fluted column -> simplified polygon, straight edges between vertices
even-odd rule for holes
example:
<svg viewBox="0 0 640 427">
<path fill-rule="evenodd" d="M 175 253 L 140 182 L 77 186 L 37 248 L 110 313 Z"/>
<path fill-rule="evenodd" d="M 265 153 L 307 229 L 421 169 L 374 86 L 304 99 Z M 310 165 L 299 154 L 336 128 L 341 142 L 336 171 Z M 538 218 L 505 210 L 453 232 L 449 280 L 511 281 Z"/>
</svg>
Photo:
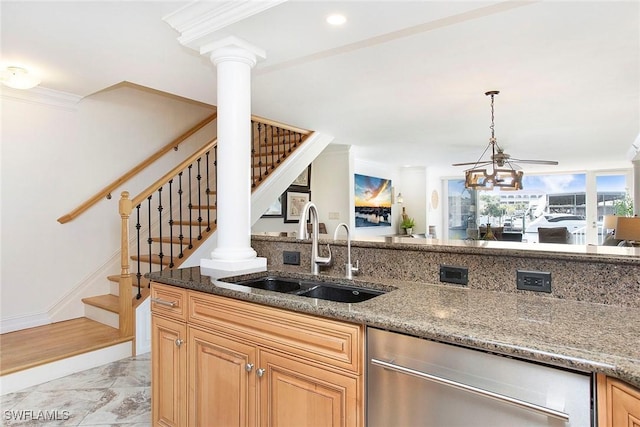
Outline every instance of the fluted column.
<svg viewBox="0 0 640 427">
<path fill-rule="evenodd" d="M 201 260 L 201 267 L 232 272 L 265 270 L 266 266 L 266 258 L 259 258 L 251 246 L 251 122 L 251 70 L 259 58 L 264 58 L 263 51 L 235 37 L 231 37 L 202 47 L 201 53 L 208 53 L 217 70 L 217 136 L 218 140 L 217 161 L 217 247 L 212 251 L 210 260 L 206 259 Z"/>
</svg>

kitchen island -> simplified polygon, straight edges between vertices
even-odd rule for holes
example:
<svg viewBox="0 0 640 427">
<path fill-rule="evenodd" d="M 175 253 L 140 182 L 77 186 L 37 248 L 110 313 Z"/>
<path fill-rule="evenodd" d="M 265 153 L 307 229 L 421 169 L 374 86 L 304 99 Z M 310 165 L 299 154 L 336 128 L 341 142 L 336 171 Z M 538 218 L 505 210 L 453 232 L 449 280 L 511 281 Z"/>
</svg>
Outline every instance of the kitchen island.
<svg viewBox="0 0 640 427">
<path fill-rule="evenodd" d="M 617 404 L 623 400 L 615 397 L 624 387 L 636 415 L 640 409 L 640 315 L 638 292 L 640 261 L 634 249 L 628 252 L 610 252 L 588 247 L 586 251 L 549 252 L 541 245 L 534 250 L 475 242 L 449 246 L 415 242 L 377 240 L 352 243 L 352 258 L 360 260 L 360 275 L 353 280 L 344 279 L 345 242 L 324 241 L 331 244 L 334 264 L 324 268 L 319 276 L 309 275 L 309 243 L 288 237 L 254 236 L 252 243 L 258 254 L 268 259 L 269 274 L 293 279 L 326 281 L 389 291 L 371 299 L 355 303 L 343 303 L 249 287 L 237 282 L 263 277 L 267 272 L 231 277 L 218 277 L 217 273 L 196 267 L 152 273 L 153 288 L 168 292 L 166 300 L 179 300 L 181 328 L 163 330 L 179 343 L 189 336 L 188 354 L 194 346 L 204 349 L 189 357 L 190 381 L 199 382 L 201 366 L 210 355 L 239 354 L 235 347 L 249 343 L 252 350 L 240 359 L 247 367 L 262 366 L 257 372 L 259 378 L 266 368 L 294 372 L 298 380 L 306 375 L 305 368 L 286 366 L 299 359 L 328 373 L 338 374 L 336 381 L 310 376 L 304 381 L 305 399 L 322 401 L 330 394 L 317 396 L 323 384 L 343 395 L 333 395 L 334 408 L 345 402 L 353 404 L 345 411 L 356 416 L 346 425 L 363 426 L 364 342 L 367 327 L 396 332 L 420 338 L 583 373 L 596 378 L 599 426 L 617 426 L 614 419 L 627 416 L 628 409 Z M 552 292 L 533 292 L 515 289 L 515 274 L 522 270 L 547 271 L 552 277 Z M 444 265 L 468 268 L 467 286 L 438 282 L 438 270 Z M 259 403 L 258 418 L 281 412 L 277 402 L 302 396 L 296 392 L 280 399 L 267 397 L 267 402 Z M 276 374 L 264 374 L 268 380 L 247 384 L 262 387 L 260 395 L 266 396 L 279 389 Z M 314 336 L 335 354 L 323 360 L 313 360 L 318 349 L 308 349 Z M 284 265 L 283 251 L 300 252 L 300 265 Z M 270 365 L 268 355 L 276 352 L 290 355 Z M 162 306 L 153 302 L 154 318 L 162 319 Z M 189 386 L 190 399 L 196 403 L 202 397 Z M 206 417 L 191 413 L 201 404 L 190 404 L 191 420 Z M 175 366 L 166 371 L 166 377 L 174 378 Z M 283 384 L 292 384 L 292 377 L 281 378 Z M 168 340 L 169 348 L 151 352 L 170 351 L 174 344 Z M 230 378 L 209 381 L 226 384 Z M 317 325 L 317 330 L 297 325 Z M 253 317 L 253 326 L 242 323 Z M 209 333 L 208 338 L 198 337 L 200 332 Z M 268 339 L 261 335 L 268 329 Z"/>
<path fill-rule="evenodd" d="M 425 283 L 360 277 L 350 283 L 357 284 L 392 286 L 397 289 L 369 300 L 352 304 L 341 303 L 257 289 L 221 281 L 202 274 L 199 267 L 151 273 L 150 278 L 154 281 L 179 287 L 285 309 L 404 333 L 420 337 L 581 371 L 601 373 L 618 378 L 640 388 L 640 309 L 542 297 L 534 294 L 521 294 L 469 289 L 453 285 Z M 308 274 L 280 272 L 294 277 L 309 278 Z M 257 277 L 263 273 L 256 273 L 242 278 Z"/>
</svg>

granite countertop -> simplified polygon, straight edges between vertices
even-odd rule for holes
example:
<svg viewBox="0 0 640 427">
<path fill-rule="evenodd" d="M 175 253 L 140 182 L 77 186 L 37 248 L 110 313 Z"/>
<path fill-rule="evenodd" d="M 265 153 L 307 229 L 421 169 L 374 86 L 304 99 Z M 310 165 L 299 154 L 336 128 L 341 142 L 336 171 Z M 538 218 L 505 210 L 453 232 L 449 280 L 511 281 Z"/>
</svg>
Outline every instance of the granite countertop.
<svg viewBox="0 0 640 427">
<path fill-rule="evenodd" d="M 586 372 L 598 372 L 614 376 L 640 388 L 640 309 L 567 300 L 535 294 L 517 294 L 464 288 L 453 285 L 433 284 L 359 277 L 352 281 L 333 277 L 317 276 L 321 279 L 380 288 L 391 286 L 397 289 L 367 301 L 351 304 L 334 302 L 256 289 L 217 280 L 201 273 L 200 267 L 153 272 L 148 276 L 155 281 L 180 287 L 327 317 L 405 333 L 426 338 Z M 310 274 L 286 272 L 274 272 L 282 276 L 310 279 Z M 255 273 L 244 277 L 262 276 L 267 273 Z"/>
</svg>

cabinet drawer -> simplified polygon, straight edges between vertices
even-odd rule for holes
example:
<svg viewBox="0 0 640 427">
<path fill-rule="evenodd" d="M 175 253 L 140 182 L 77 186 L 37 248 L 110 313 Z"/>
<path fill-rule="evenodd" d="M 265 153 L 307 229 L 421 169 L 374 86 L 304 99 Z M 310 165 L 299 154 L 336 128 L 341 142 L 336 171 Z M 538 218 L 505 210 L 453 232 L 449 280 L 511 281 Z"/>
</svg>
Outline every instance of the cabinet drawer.
<svg viewBox="0 0 640 427">
<path fill-rule="evenodd" d="M 177 320 L 186 321 L 186 311 L 187 291 L 184 289 L 152 282 L 151 285 L 151 311 L 155 314 L 160 314 Z"/>
<path fill-rule="evenodd" d="M 309 360 L 317 361 L 330 366 L 360 374 L 362 369 L 363 345 L 363 330 L 362 326 L 313 316 L 280 309 L 198 292 L 190 290 L 188 320 L 190 324 L 220 329 L 226 333 L 234 333 L 240 337 L 259 343 L 264 346 L 282 350 Z"/>
</svg>

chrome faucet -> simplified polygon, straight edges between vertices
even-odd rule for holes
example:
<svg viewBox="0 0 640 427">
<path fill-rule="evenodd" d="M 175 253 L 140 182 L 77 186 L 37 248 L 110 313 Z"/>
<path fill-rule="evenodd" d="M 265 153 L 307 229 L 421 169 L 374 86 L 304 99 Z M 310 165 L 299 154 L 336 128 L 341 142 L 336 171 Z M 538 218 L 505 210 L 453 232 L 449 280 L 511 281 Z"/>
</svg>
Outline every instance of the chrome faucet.
<svg viewBox="0 0 640 427">
<path fill-rule="evenodd" d="M 347 235 L 347 262 L 345 265 L 345 277 L 348 279 L 352 279 L 354 274 L 357 274 L 359 271 L 359 263 L 357 260 L 355 268 L 351 265 L 351 246 L 350 231 L 348 225 L 345 223 L 340 223 L 336 228 L 334 234 L 334 242 L 336 239 L 340 228 L 342 225 L 346 229 Z"/>
<path fill-rule="evenodd" d="M 319 232 L 319 220 L 317 208 L 313 202 L 307 202 L 302 209 L 299 225 L 298 238 L 304 240 L 308 238 L 307 227 L 306 228 L 307 219 L 311 219 L 312 223 L 312 229 L 311 268 L 311 273 L 314 275 L 318 275 L 320 265 L 329 265 L 332 261 L 329 243 L 327 246 L 329 253 L 329 257 L 323 257 L 319 256 L 318 238 Z"/>
</svg>

